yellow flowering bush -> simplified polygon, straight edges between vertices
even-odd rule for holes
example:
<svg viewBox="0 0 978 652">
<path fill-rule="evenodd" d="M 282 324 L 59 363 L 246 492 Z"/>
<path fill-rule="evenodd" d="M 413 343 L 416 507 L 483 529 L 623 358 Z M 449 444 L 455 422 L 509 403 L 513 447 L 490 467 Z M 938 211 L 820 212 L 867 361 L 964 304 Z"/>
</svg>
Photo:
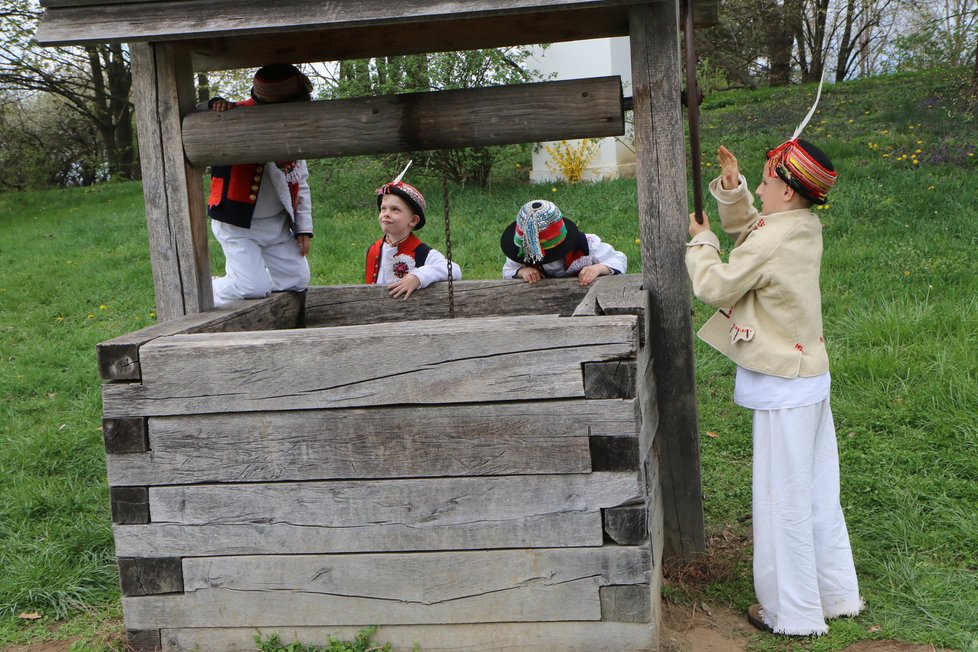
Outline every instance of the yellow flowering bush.
<svg viewBox="0 0 978 652">
<path fill-rule="evenodd" d="M 582 179 L 584 171 L 597 154 L 599 147 L 598 140 L 586 138 L 581 140 L 576 144 L 570 144 L 567 140 L 563 140 L 553 146 L 549 145 L 543 147 L 549 155 L 553 161 L 546 164 L 551 171 L 561 174 L 568 182 L 574 184 Z"/>
</svg>

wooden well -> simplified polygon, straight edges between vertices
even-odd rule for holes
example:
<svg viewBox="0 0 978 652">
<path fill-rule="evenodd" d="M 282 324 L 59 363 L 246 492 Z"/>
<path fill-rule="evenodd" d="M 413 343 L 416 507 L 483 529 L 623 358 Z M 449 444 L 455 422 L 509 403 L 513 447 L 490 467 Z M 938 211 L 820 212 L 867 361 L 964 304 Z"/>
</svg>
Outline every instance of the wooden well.
<svg viewBox="0 0 978 652">
<path fill-rule="evenodd" d="M 657 650 L 662 560 L 684 560 L 705 549 L 694 387 L 689 287 L 683 264 L 687 217 L 684 141 L 680 103 L 679 8 L 677 0 L 467 0 L 448 2 L 358 0 L 261 2 L 245 0 L 41 0 L 46 12 L 37 36 L 41 44 L 129 43 L 151 257 L 160 324 L 98 346 L 114 532 L 129 643 L 136 650 L 252 650 L 255 630 L 318 645 L 374 624 L 398 649 L 447 650 Z M 622 134 L 626 103 L 633 111 L 642 275 L 603 278 L 587 293 L 574 282 L 463 281 L 455 284 L 456 319 L 447 319 L 447 288 L 433 286 L 399 303 L 376 286 L 322 287 L 212 309 L 202 174 L 204 165 L 293 157 L 308 158 Z M 241 109 L 223 113 L 194 113 L 194 71 L 561 41 L 630 35 L 633 101 L 623 102 L 620 79 L 610 78 Z M 701 25 L 715 21 L 717 0 L 690 0 Z M 257 130 L 278 135 L 256 142 L 235 136 Z"/>
</svg>

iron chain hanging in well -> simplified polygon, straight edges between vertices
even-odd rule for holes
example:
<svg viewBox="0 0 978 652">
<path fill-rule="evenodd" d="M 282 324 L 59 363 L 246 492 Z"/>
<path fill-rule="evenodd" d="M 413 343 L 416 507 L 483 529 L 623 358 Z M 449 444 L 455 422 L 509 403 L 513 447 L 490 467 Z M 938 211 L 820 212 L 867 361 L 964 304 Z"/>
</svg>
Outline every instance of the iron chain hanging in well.
<svg viewBox="0 0 978 652">
<path fill-rule="evenodd" d="M 449 316 L 452 320 L 455 318 L 453 283 L 453 265 L 450 226 L 450 215 L 447 173 L 443 168 L 442 175 L 442 183 L 443 205 L 445 235 L 448 282 Z"/>
</svg>

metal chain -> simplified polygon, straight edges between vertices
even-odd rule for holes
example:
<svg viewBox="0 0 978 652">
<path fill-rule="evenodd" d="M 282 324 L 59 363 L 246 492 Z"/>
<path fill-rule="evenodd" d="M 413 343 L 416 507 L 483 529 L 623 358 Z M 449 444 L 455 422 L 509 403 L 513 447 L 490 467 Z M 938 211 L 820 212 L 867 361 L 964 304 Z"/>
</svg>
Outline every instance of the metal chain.
<svg viewBox="0 0 978 652">
<path fill-rule="evenodd" d="M 449 318 L 455 319 L 452 250 L 450 227 L 450 211 L 449 204 L 447 172 L 443 168 L 442 175 L 443 206 L 447 264 L 448 280 Z"/>
</svg>

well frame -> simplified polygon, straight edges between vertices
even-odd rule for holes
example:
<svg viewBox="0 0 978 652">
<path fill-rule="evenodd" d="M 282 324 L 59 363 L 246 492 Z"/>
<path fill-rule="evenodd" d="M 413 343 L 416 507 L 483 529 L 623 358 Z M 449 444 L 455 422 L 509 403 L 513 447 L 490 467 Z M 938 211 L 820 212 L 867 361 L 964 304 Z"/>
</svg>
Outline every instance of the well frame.
<svg viewBox="0 0 978 652">
<path fill-rule="evenodd" d="M 170 418 L 142 408 L 141 398 L 154 355 L 209 337 L 232 348 L 240 338 L 278 338 L 277 329 L 301 326 L 314 314 L 321 288 L 312 288 L 306 296 L 286 293 L 213 311 L 201 167 L 217 160 L 213 147 L 192 148 L 190 136 L 215 129 L 214 116 L 194 115 L 193 73 L 200 70 L 258 66 L 273 60 L 304 62 L 629 35 L 630 40 L 642 272 L 640 279 L 602 279 L 572 312 L 594 311 L 594 333 L 606 327 L 604 309 L 627 294 L 637 336 L 630 354 L 617 351 L 612 373 L 600 376 L 632 393 L 635 406 L 636 478 L 640 492 L 626 503 L 601 507 L 604 532 L 615 523 L 645 522 L 638 565 L 649 564 L 643 577 L 616 585 L 605 577 L 607 586 L 647 586 L 649 608 L 635 607 L 636 591 L 606 591 L 599 607 L 617 615 L 640 612 L 641 645 L 626 636 L 619 649 L 651 649 L 657 639 L 659 560 L 682 562 L 705 549 L 693 365 L 689 286 L 683 263 L 687 208 L 684 145 L 680 103 L 679 4 L 674 2 L 548 0 L 429 2 L 408 0 L 393 10 L 380 0 L 323 2 L 284 0 L 272 17 L 260 2 L 220 0 L 41 0 L 46 11 L 37 37 L 42 44 L 129 43 L 132 60 L 134 96 L 159 325 L 100 345 L 100 367 L 105 383 L 105 435 L 110 474 L 152 450 L 153 420 Z M 143 627 L 137 606 L 175 592 L 194 563 L 186 556 L 147 556 L 123 546 L 117 533 L 126 622 L 134 649 L 181 649 L 179 641 L 166 639 L 164 626 Z M 503 649 L 526 642 L 525 649 L 568 649 L 535 634 L 522 625 L 523 638 L 500 643 L 499 632 L 471 622 L 427 625 L 423 614 L 414 626 L 429 627 L 429 647 L 461 626 L 477 638 L 476 649 Z M 150 485 L 113 484 L 112 515 L 117 528 L 147 524 L 154 502 Z M 459 145 L 418 136 L 406 141 L 361 142 L 361 129 L 344 131 L 342 152 L 394 151 Z M 531 119 L 502 134 L 475 129 L 462 139 L 473 145 L 554 139 Z M 432 121 L 463 124 L 464 109 L 433 94 L 420 99 Z M 291 117 L 272 107 L 257 107 L 244 124 L 224 126 L 230 134 L 260 125 L 283 128 Z M 505 282 L 459 282 L 456 292 L 506 292 L 509 301 L 528 286 Z M 599 113 L 561 136 L 570 138 L 607 134 L 609 120 Z M 362 109 L 396 127 L 406 119 L 365 97 Z M 716 1 L 692 2 L 698 25 L 716 22 Z M 444 288 L 430 288 L 410 301 L 412 308 L 444 301 Z M 565 629 L 580 641 L 600 630 L 604 618 Z M 490 107 L 489 90 L 464 93 L 462 106 Z M 380 306 L 379 288 L 343 288 L 346 292 Z M 551 282 L 549 292 L 534 299 L 551 306 L 557 293 L 569 293 L 569 283 Z M 332 156 L 334 143 L 319 142 L 302 156 Z M 256 160 L 273 160 L 278 152 L 274 143 L 253 154 Z M 311 102 L 309 119 L 315 121 L 314 111 L 334 109 Z M 589 448 L 591 473 L 601 454 Z M 628 451 L 618 450 L 610 460 L 630 460 Z M 640 520 L 634 510 L 614 511 L 637 506 L 646 510 Z M 540 314 L 539 305 L 527 306 L 525 315 Z M 259 404 L 246 402 L 243 410 L 260 410 Z M 235 330 L 266 335 L 234 335 Z M 295 409 L 320 409 L 305 403 Z"/>
</svg>

